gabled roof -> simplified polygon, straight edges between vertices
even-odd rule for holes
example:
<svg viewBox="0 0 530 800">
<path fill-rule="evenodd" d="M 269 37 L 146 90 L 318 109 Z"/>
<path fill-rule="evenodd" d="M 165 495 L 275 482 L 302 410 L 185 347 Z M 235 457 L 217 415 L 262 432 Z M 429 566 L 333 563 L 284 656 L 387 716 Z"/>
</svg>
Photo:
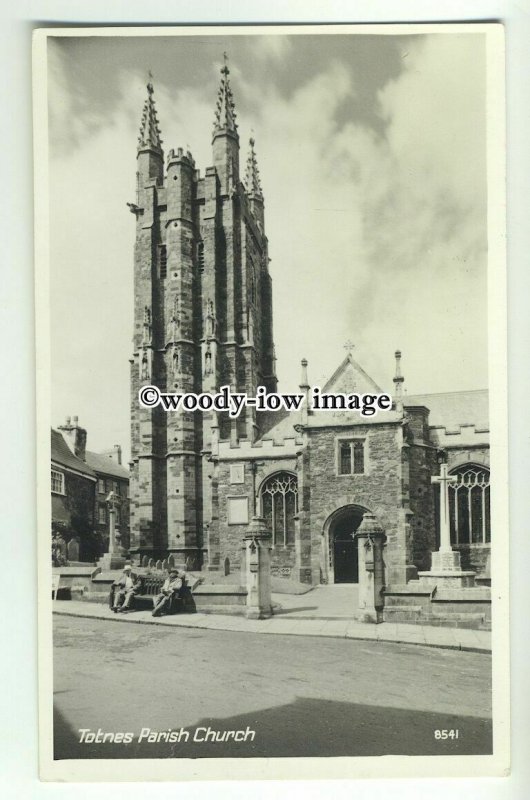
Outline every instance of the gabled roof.
<svg viewBox="0 0 530 800">
<path fill-rule="evenodd" d="M 119 464 L 108 454 L 99 454 L 87 450 L 85 455 L 86 457 L 86 463 L 97 473 L 106 475 L 124 480 L 129 480 L 130 474 L 127 468 Z"/>
<path fill-rule="evenodd" d="M 82 460 L 73 454 L 59 431 L 51 429 L 51 458 L 52 462 L 63 467 L 68 470 L 75 471 L 93 479 L 96 477 L 94 471 Z"/>
<path fill-rule="evenodd" d="M 381 389 L 353 358 L 350 352 L 338 367 L 322 389 L 322 392 L 345 393 L 349 394 L 352 393 L 360 394 L 369 393 L 382 393 Z"/>
<path fill-rule="evenodd" d="M 471 390 L 408 396 L 404 394 L 403 403 L 405 407 L 426 406 L 429 410 L 429 425 L 454 430 L 458 429 L 460 425 L 469 425 L 473 424 L 478 428 L 489 429 L 489 401 L 488 390 Z"/>
</svg>

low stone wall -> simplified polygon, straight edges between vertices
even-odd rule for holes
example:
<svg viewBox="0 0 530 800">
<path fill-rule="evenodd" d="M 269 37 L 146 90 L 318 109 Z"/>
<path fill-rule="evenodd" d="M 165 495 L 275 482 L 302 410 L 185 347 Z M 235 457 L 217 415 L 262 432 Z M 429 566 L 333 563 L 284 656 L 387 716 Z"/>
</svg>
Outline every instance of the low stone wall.
<svg viewBox="0 0 530 800">
<path fill-rule="evenodd" d="M 80 566 L 64 566 L 52 568 L 52 575 L 55 577 L 60 576 L 59 588 L 57 594 L 57 600 L 76 599 L 83 599 L 90 593 L 93 582 L 100 570 L 92 564 L 85 564 Z"/>
<path fill-rule="evenodd" d="M 112 583 L 122 575 L 122 570 L 103 571 L 93 566 L 88 567 L 62 567 L 54 569 L 54 573 L 61 576 L 58 600 L 64 600 L 75 599 L 90 602 L 107 603 Z M 188 572 L 188 582 L 191 590 L 194 603 L 194 610 L 211 613 L 244 613 L 246 607 L 247 589 L 239 584 L 214 584 L 198 583 L 203 576 L 198 577 Z M 137 574 L 142 575 L 154 574 L 152 570 L 137 569 Z M 143 597 L 140 605 L 148 607 L 149 601 L 143 603 Z M 165 577 L 165 573 L 160 573 L 161 577 Z"/>
<path fill-rule="evenodd" d="M 193 592 L 193 597 L 197 611 L 205 613 L 237 613 L 244 614 L 246 609 L 247 591 L 244 587 L 237 585 L 214 585 L 205 583 L 198 586 Z"/>
<path fill-rule="evenodd" d="M 383 618 L 385 622 L 391 622 L 468 628 L 486 630 L 491 630 L 491 592 L 488 587 L 458 588 L 439 589 L 435 586 L 426 586 L 412 580 L 407 586 L 389 587 L 383 592 L 384 602 Z"/>
</svg>

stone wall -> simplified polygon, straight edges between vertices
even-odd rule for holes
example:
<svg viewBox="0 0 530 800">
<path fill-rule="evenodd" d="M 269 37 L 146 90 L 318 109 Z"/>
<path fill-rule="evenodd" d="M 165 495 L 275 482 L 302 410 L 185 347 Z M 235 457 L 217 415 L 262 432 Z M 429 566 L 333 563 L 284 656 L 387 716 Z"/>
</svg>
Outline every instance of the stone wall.
<svg viewBox="0 0 530 800">
<path fill-rule="evenodd" d="M 412 545 L 412 563 L 420 570 L 426 570 L 430 568 L 430 554 L 436 547 L 435 512 L 435 503 L 434 488 L 431 482 L 431 476 L 436 473 L 436 451 L 425 447 L 412 444 L 407 448 L 409 467 L 409 506 L 413 514 L 410 521 Z"/>
</svg>

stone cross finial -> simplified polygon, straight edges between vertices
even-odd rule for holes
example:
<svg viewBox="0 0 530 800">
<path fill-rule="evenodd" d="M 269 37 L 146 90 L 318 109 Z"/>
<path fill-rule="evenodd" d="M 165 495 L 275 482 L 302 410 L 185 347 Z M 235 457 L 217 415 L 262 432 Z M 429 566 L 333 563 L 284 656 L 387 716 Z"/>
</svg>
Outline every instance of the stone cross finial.
<svg viewBox="0 0 530 800">
<path fill-rule="evenodd" d="M 344 347 L 348 354 L 350 355 L 355 347 L 355 345 L 350 339 L 345 342 Z"/>
</svg>

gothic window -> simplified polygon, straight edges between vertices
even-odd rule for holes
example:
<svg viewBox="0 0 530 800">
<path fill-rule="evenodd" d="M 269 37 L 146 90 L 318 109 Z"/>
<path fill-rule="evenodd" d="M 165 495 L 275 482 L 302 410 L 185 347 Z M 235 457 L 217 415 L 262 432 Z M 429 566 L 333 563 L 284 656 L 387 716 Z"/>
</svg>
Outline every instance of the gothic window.
<svg viewBox="0 0 530 800">
<path fill-rule="evenodd" d="M 365 470 L 365 442 L 361 439 L 352 439 L 350 440 L 339 440 L 338 445 L 338 475 L 364 474 Z"/>
<path fill-rule="evenodd" d="M 57 494 L 65 495 L 64 484 L 64 473 L 51 469 L 51 492 Z"/>
<path fill-rule="evenodd" d="M 471 464 L 466 464 L 450 472 L 459 479 L 456 484 L 449 484 L 449 512 L 452 544 L 487 544 L 491 541 L 490 518 L 490 473 L 487 467 Z"/>
<path fill-rule="evenodd" d="M 159 270 L 161 279 L 165 279 L 167 276 L 167 249 L 166 245 L 159 245 Z"/>
<path fill-rule="evenodd" d="M 272 476 L 265 482 L 261 490 L 261 510 L 269 531 L 271 533 L 273 546 L 292 546 L 295 542 L 295 522 L 294 518 L 298 510 L 298 490 L 296 477 L 288 473 L 281 473 Z"/>
</svg>

